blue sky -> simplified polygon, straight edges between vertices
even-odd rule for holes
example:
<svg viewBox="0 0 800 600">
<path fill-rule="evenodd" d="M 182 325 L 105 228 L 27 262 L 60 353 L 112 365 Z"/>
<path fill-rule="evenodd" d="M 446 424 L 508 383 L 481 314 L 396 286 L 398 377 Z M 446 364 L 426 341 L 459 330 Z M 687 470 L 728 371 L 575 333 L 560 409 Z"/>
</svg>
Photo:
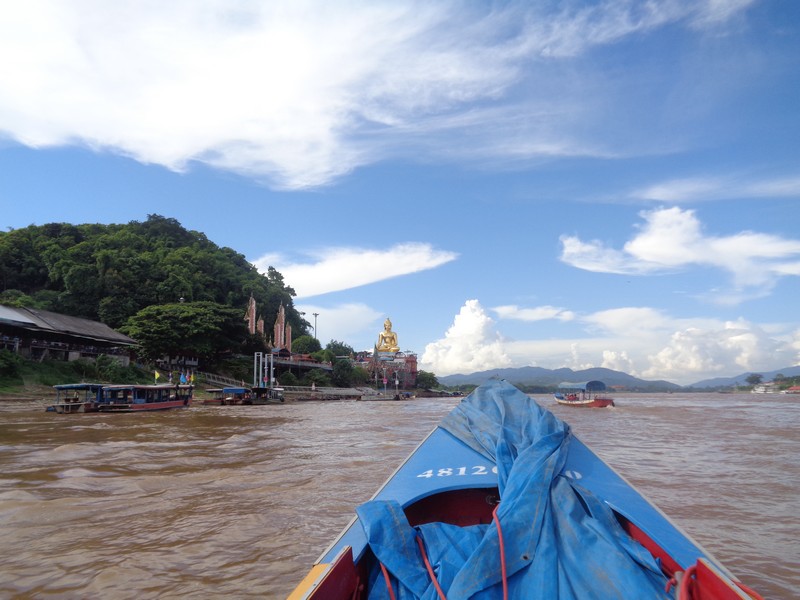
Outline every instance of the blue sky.
<svg viewBox="0 0 800 600">
<path fill-rule="evenodd" d="M 0 29 L 0 224 L 5 230 L 50 222 L 123 223 L 160 213 L 204 234 L 218 245 L 234 248 L 263 270 L 274 265 L 297 292 L 295 303 L 312 325 L 315 311 L 320 341 L 342 340 L 358 350 L 371 348 L 388 315 L 404 349 L 417 353 L 423 369 L 442 375 L 512 366 L 609 367 L 641 377 L 685 384 L 711 377 L 772 370 L 800 363 L 800 3 L 786 1 L 716 0 L 513 2 L 289 2 L 191 0 L 126 2 L 33 0 L 5 8 Z"/>
</svg>

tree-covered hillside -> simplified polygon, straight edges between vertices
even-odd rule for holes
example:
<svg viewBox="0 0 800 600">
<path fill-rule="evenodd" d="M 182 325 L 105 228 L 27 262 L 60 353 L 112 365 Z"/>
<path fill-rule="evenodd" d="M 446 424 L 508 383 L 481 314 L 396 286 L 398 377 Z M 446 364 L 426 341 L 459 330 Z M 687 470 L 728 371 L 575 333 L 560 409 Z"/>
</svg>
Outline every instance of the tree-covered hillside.
<svg viewBox="0 0 800 600">
<path fill-rule="evenodd" d="M 0 303 L 18 306 L 27 306 L 101 321 L 115 328 L 123 328 L 130 318 L 147 307 L 185 302 L 212 303 L 240 310 L 243 319 L 249 296 L 253 295 L 268 330 L 272 327 L 280 304 L 286 306 L 287 319 L 297 336 L 308 332 L 308 325 L 293 307 L 294 290 L 284 283 L 282 275 L 273 269 L 263 276 L 240 254 L 229 248 L 217 246 L 199 232 L 186 230 L 177 220 L 150 214 L 146 221 L 107 225 L 54 223 L 0 232 Z"/>
</svg>

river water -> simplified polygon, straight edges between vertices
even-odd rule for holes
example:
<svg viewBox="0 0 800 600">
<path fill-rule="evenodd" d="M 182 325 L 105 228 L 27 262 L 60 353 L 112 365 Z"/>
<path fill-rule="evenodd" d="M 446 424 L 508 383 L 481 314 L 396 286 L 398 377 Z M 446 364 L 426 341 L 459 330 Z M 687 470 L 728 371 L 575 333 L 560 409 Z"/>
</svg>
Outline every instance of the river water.
<svg viewBox="0 0 800 600">
<path fill-rule="evenodd" d="M 459 399 L 418 399 L 396 402 L 305 402 L 269 406 L 197 407 L 160 413 L 63 415 L 43 412 L 43 405 L 3 403 L 0 414 L 0 598 L 137 598 L 285 598 L 337 533 L 351 520 L 354 506 L 365 501 Z M 572 426 L 572 430 L 738 577 L 767 598 L 797 598 L 800 587 L 800 397 L 786 395 L 668 394 L 618 396 L 616 409 L 588 409 L 558 406 L 548 397 L 533 396 Z"/>
</svg>

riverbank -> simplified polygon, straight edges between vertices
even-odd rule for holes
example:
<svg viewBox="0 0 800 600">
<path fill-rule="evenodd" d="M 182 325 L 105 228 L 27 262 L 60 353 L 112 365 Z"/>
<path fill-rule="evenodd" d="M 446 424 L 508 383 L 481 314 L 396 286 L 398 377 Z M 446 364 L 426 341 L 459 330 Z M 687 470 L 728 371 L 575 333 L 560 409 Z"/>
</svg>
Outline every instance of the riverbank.
<svg viewBox="0 0 800 600">
<path fill-rule="evenodd" d="M 36 401 L 40 401 L 48 399 L 53 395 L 53 388 L 50 386 L 35 384 L 37 385 L 28 385 L 5 389 L 0 389 L 0 402 L 13 402 Z"/>
</svg>

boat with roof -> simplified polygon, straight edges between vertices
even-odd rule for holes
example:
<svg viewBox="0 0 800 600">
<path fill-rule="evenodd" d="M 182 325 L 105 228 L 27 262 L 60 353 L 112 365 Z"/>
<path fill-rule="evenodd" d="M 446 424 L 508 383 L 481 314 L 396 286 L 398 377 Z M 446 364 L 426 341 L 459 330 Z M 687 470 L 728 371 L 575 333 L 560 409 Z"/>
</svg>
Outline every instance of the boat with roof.
<svg viewBox="0 0 800 600">
<path fill-rule="evenodd" d="M 174 385 L 167 384 L 155 385 L 121 384 L 104 386 L 102 393 L 102 400 L 98 405 L 98 412 L 138 412 L 168 410 L 188 407 L 191 403 L 193 392 L 193 385 Z"/>
<path fill-rule="evenodd" d="M 102 398 L 102 391 L 104 384 L 98 383 L 73 383 L 71 384 L 61 384 L 53 386 L 56 393 L 56 398 L 54 403 L 46 408 L 47 411 L 54 412 L 61 414 L 68 414 L 97 412 L 97 407 Z"/>
<path fill-rule="evenodd" d="M 206 390 L 212 396 L 203 400 L 203 405 L 229 406 L 234 405 L 246 405 L 253 404 L 252 397 L 252 392 L 250 388 L 238 386 L 231 386 L 227 387 L 210 389 Z"/>
<path fill-rule="evenodd" d="M 56 385 L 56 402 L 45 409 L 48 411 L 63 414 L 107 412 L 135 412 L 156 411 L 189 407 L 193 394 L 193 385 L 158 384 L 154 385 L 77 383 Z"/>
<path fill-rule="evenodd" d="M 614 400 L 606 394 L 606 385 L 601 381 L 594 380 L 592 381 L 578 383 L 568 382 L 561 383 L 558 387 L 560 391 L 555 393 L 554 398 L 559 404 L 578 407 L 599 408 L 611 407 L 615 406 Z"/>
</svg>

